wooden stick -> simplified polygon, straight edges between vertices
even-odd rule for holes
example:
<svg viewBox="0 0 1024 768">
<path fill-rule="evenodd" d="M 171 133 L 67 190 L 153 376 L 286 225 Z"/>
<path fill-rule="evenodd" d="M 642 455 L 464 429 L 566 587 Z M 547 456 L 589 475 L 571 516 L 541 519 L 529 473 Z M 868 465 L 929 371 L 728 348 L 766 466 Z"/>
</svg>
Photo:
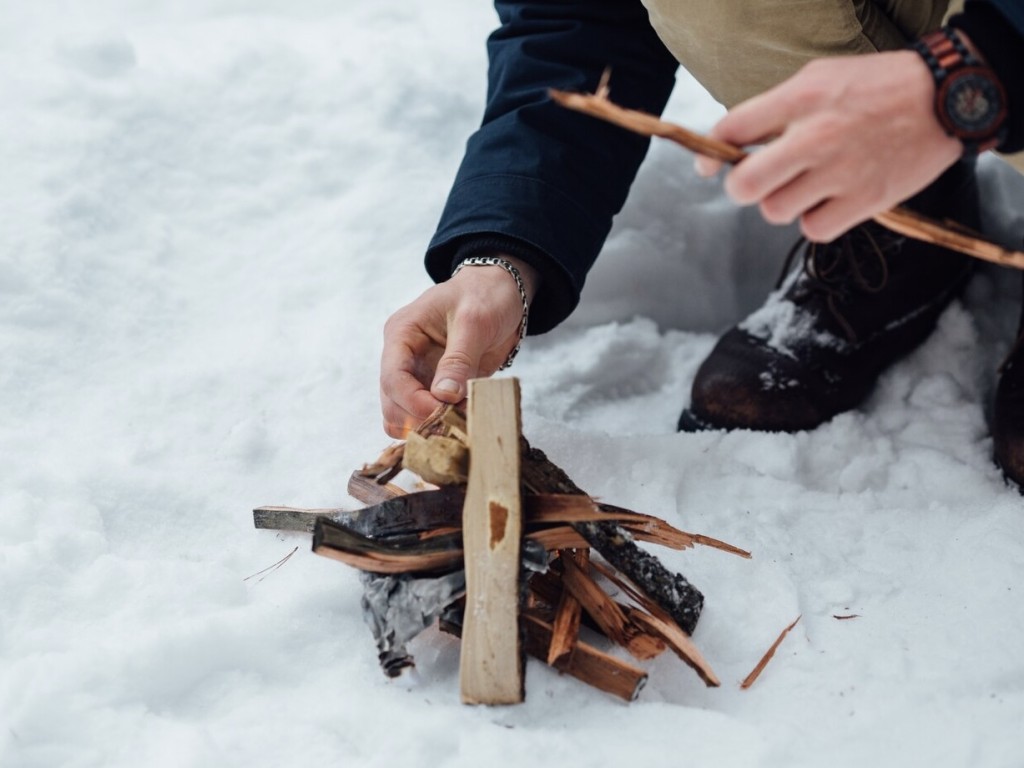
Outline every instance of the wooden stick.
<svg viewBox="0 0 1024 768">
<path fill-rule="evenodd" d="M 554 101 L 564 107 L 593 116 L 640 134 L 668 139 L 694 152 L 726 163 L 735 164 L 745 158 L 747 153 L 735 146 L 699 134 L 645 112 L 624 108 L 615 104 L 600 92 L 593 94 L 582 94 L 550 89 L 549 94 Z"/>
<path fill-rule="evenodd" d="M 680 658 L 693 669 L 709 687 L 718 687 L 721 683 L 692 640 L 677 624 L 671 620 L 648 614 L 638 609 L 633 608 L 626 611 L 631 623 L 647 633 L 663 640 L 676 654 Z"/>
<path fill-rule="evenodd" d="M 564 559 L 563 566 L 562 583 L 576 598 L 605 635 L 614 642 L 622 646 L 634 657 L 643 660 L 653 658 L 665 650 L 665 645 L 656 640 L 630 620 L 625 610 L 612 598 L 572 559 Z"/>
<path fill-rule="evenodd" d="M 460 664 L 461 697 L 464 703 L 493 705 L 518 703 L 524 699 L 522 654 L 519 645 L 519 582 L 522 517 L 520 494 L 520 448 L 521 428 L 518 379 L 474 379 L 469 382 L 468 433 L 471 455 L 463 516 L 466 580 L 466 607 Z"/>
<path fill-rule="evenodd" d="M 609 519 L 614 519 L 624 528 L 643 540 L 680 550 L 690 548 L 696 544 L 718 549 L 749 559 L 751 558 L 751 553 L 727 543 L 701 534 L 689 533 L 676 528 L 660 518 L 640 513 L 603 503 L 597 503 L 598 508 L 607 515 Z"/>
<path fill-rule="evenodd" d="M 1024 252 L 1012 250 L 989 240 L 959 224 L 946 225 L 902 206 L 877 214 L 873 217 L 875 221 L 893 231 L 908 237 L 933 244 L 1003 266 L 1024 269 Z"/>
<path fill-rule="evenodd" d="M 741 689 L 748 689 L 758 678 L 774 655 L 779 646 L 788 634 L 796 625 L 802 616 L 798 616 L 779 636 L 748 676 L 744 680 L 741 684 Z"/>
<path fill-rule="evenodd" d="M 697 153 L 726 163 L 735 164 L 743 160 L 748 154 L 738 147 L 696 133 L 647 113 L 618 106 L 608 99 L 607 86 L 599 88 L 596 94 L 579 94 L 552 89 L 548 92 L 554 101 L 564 107 L 590 115 L 643 135 L 665 138 Z M 958 224 L 948 225 L 921 215 L 902 206 L 873 216 L 877 223 L 907 237 L 936 245 L 1003 266 L 1024 269 L 1024 251 L 1012 250 L 970 231 Z"/>
<path fill-rule="evenodd" d="M 641 549 L 630 538 L 628 533 L 614 522 L 573 522 L 573 528 L 612 565 L 632 579 L 650 598 L 663 607 L 684 630 L 692 633 L 697 623 L 703 603 L 703 595 L 680 574 L 670 572 L 657 558 Z M 561 493 L 586 495 L 568 476 L 562 469 L 549 460 L 543 451 L 530 446 L 524 438 L 522 456 L 523 486 L 532 493 Z"/>
<path fill-rule="evenodd" d="M 636 699 L 649 678 L 645 671 L 579 640 L 576 645 L 573 654 L 558 667 L 559 671 L 594 687 L 618 697 L 628 702 Z M 544 662 L 550 645 L 553 628 L 549 619 L 533 611 L 526 611 L 522 616 L 525 652 Z M 441 630 L 460 637 L 463 630 L 458 624 L 443 620 L 439 623 Z"/>
<path fill-rule="evenodd" d="M 280 506 L 264 506 L 253 509 L 254 528 L 285 531 L 308 532 L 313 530 L 317 518 L 324 517 L 331 519 L 337 516 L 352 514 L 348 511 L 341 509 L 304 509 Z"/>
<path fill-rule="evenodd" d="M 578 641 L 582 615 L 582 607 L 579 601 L 570 590 L 562 588 L 552 625 L 552 635 L 548 650 L 546 662 L 551 666 L 558 666 L 565 663 L 574 650 Z M 589 548 L 585 547 L 575 549 L 564 549 L 559 551 L 559 559 L 564 562 L 570 560 L 583 570 L 589 566 Z"/>
<path fill-rule="evenodd" d="M 567 674 L 587 684 L 627 701 L 634 701 L 649 678 L 645 671 L 583 642 L 577 642 L 574 651 L 563 664 L 558 667 L 560 672 Z M 532 656 L 544 660 L 551 641 L 552 624 L 529 612 L 523 614 L 523 624 L 525 628 L 525 650 Z"/>
<path fill-rule="evenodd" d="M 406 493 L 402 488 L 389 483 L 381 484 L 369 477 L 362 475 L 358 470 L 351 475 L 346 489 L 350 496 L 367 505 L 374 505 Z"/>
<path fill-rule="evenodd" d="M 709 688 L 721 685 L 719 680 L 690 637 L 669 612 L 611 569 L 599 563 L 593 563 L 594 569 L 619 588 L 647 612 L 630 607 L 626 608 L 626 612 L 632 622 L 642 630 L 662 639 L 685 662 L 694 669 Z"/>
<path fill-rule="evenodd" d="M 325 518 L 318 518 L 313 535 L 313 552 L 369 572 L 391 574 L 448 570 L 460 568 L 463 554 L 459 541 L 459 534 L 440 536 L 421 542 L 417 536 L 407 537 L 392 537 L 385 541 L 370 539 Z"/>
<path fill-rule="evenodd" d="M 401 471 L 401 464 L 405 447 L 404 443 L 396 443 L 391 445 L 383 451 L 376 461 L 358 470 L 358 474 L 365 478 L 372 478 L 381 485 L 386 483 Z"/>
</svg>

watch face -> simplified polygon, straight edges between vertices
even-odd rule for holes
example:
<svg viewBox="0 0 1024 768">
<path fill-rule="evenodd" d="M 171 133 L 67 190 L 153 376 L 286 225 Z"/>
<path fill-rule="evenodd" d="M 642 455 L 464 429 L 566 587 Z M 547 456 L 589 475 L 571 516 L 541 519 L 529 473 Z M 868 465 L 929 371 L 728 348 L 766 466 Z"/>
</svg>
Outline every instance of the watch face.
<svg viewBox="0 0 1024 768">
<path fill-rule="evenodd" d="M 952 73 L 943 84 L 940 94 L 941 116 L 947 124 L 947 129 L 960 138 L 986 138 L 994 135 L 1005 112 L 1005 100 L 1000 86 L 985 69 L 974 67 L 966 67 Z"/>
</svg>

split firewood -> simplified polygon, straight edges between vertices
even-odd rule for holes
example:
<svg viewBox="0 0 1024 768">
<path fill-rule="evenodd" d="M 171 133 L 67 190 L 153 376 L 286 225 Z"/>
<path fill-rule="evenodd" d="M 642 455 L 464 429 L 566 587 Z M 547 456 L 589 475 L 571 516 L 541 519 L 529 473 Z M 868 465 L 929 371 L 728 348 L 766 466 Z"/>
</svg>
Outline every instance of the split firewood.
<svg viewBox="0 0 1024 768">
<path fill-rule="evenodd" d="M 348 494 L 366 505 L 374 505 L 406 493 L 404 489 L 389 483 L 380 484 L 371 478 L 363 475 L 357 469 L 350 477 L 347 487 Z"/>
<path fill-rule="evenodd" d="M 637 659 L 646 660 L 659 655 L 665 648 L 664 644 L 641 631 L 636 623 L 632 622 L 624 609 L 587 575 L 586 571 L 571 558 L 562 560 L 562 582 L 565 587 L 580 603 L 583 608 L 599 627 L 602 633 L 624 648 Z"/>
<path fill-rule="evenodd" d="M 519 651 L 504 641 L 524 633 L 525 650 L 564 672 L 631 700 L 647 678 L 639 671 L 580 642 L 580 625 L 587 625 L 641 659 L 649 659 L 669 648 L 694 668 L 709 686 L 719 683 L 690 639 L 704 598 L 685 578 L 666 569 L 656 557 L 638 547 L 633 539 L 681 549 L 700 543 L 749 558 L 749 553 L 718 540 L 676 529 L 661 519 L 594 500 L 519 433 L 518 422 L 498 441 L 494 423 L 483 430 L 500 459 L 486 459 L 486 447 L 478 446 L 467 463 L 469 442 L 467 421 L 454 406 L 443 406 L 410 434 L 407 443 L 389 446 L 376 461 L 351 475 L 348 492 L 369 506 L 359 510 L 262 507 L 253 511 L 257 527 L 313 531 L 314 551 L 363 570 L 364 612 L 376 640 L 382 669 L 391 677 L 414 664 L 405 644 L 441 613 L 450 613 L 463 598 L 460 585 L 472 582 L 473 559 L 510 539 L 521 543 L 519 553 L 505 555 L 506 575 L 500 582 L 510 626 L 476 641 L 477 659 L 469 665 L 478 671 L 498 660 L 515 669 Z M 517 701 L 522 693 L 521 675 L 502 674 L 504 689 L 463 692 L 467 702 Z M 440 489 L 410 493 L 388 482 L 404 468 L 438 484 Z M 592 571 L 603 575 L 620 588 L 633 604 L 616 601 L 595 580 Z M 487 631 L 498 626 L 490 599 L 473 598 L 469 605 L 487 605 L 481 626 Z M 487 475 L 475 493 L 466 475 L 474 466 Z M 517 499 L 522 511 L 521 523 L 511 527 L 511 510 Z M 463 659 L 473 657 L 469 637 L 463 641 Z M 609 565 L 590 559 L 590 548 L 595 548 Z M 484 405 L 485 419 L 492 419 L 498 409 Z M 524 607 L 527 587 L 537 597 Z M 509 461 L 518 461 L 519 471 L 511 471 Z M 557 551 L 554 570 L 549 562 Z"/>
<path fill-rule="evenodd" d="M 253 511 L 255 527 L 293 531 L 314 531 L 314 552 L 356 567 L 383 573 L 421 573 L 462 566 L 463 550 L 460 510 L 465 498 L 464 492 L 458 487 L 444 487 L 440 489 L 398 496 L 376 505 L 357 510 L 327 509 L 313 510 L 284 507 L 259 507 Z M 569 504 L 565 495 L 545 494 L 526 497 L 526 538 L 546 551 L 588 547 L 588 542 L 573 526 L 550 524 L 568 518 L 574 521 L 636 515 L 626 510 L 607 514 L 585 496 L 568 497 L 577 501 Z M 647 533 L 639 529 L 637 537 L 643 539 Z M 676 531 L 666 523 L 665 530 Z"/>
<path fill-rule="evenodd" d="M 593 563 L 594 569 L 619 588 L 636 603 L 644 609 L 646 613 L 631 608 L 626 611 L 630 619 L 642 629 L 660 638 L 686 663 L 693 668 L 708 686 L 717 687 L 720 683 L 710 666 L 690 638 L 689 633 L 682 632 L 670 614 L 660 605 L 609 568 L 598 563 Z"/>
<path fill-rule="evenodd" d="M 628 702 L 636 699 L 648 680 L 648 675 L 644 670 L 604 652 L 585 642 L 578 640 L 571 654 L 559 665 L 559 671 L 593 687 L 616 696 Z M 522 615 L 524 649 L 526 653 L 544 662 L 550 646 L 553 628 L 549 618 L 528 609 Z M 440 625 L 441 630 L 459 637 L 462 632 L 461 617 L 450 610 L 441 616 Z"/>
<path fill-rule="evenodd" d="M 423 540 L 414 534 L 407 536 L 392 536 L 385 539 L 376 539 L 363 536 L 342 525 L 321 517 L 316 523 L 313 534 L 313 552 L 365 571 L 383 574 L 424 573 L 461 569 L 463 562 L 462 533 L 452 533 Z"/>
<path fill-rule="evenodd" d="M 518 379 L 470 379 L 467 415 L 467 434 L 472 455 L 462 514 L 462 535 L 465 550 L 466 596 L 460 666 L 460 686 L 462 702 L 472 704 L 511 704 L 521 702 L 525 697 L 522 650 L 519 643 L 520 590 L 520 554 L 523 526 L 520 480 L 519 438 L 521 433 L 520 397 Z"/>
<path fill-rule="evenodd" d="M 343 519 L 350 514 L 350 510 L 338 509 L 304 509 L 280 506 L 263 506 L 253 510 L 254 527 L 258 529 L 303 532 L 312 532 L 317 518 L 322 517 L 332 520 Z"/>
<path fill-rule="evenodd" d="M 577 641 L 573 651 L 559 667 L 559 671 L 598 689 L 617 696 L 627 701 L 635 700 L 648 679 L 647 672 L 581 641 Z M 525 638 L 525 652 L 542 660 L 550 646 L 553 629 L 552 624 L 528 612 L 523 614 L 523 623 L 526 629 Z"/>
<path fill-rule="evenodd" d="M 634 641 L 638 648 L 643 648 L 641 655 L 647 658 L 652 658 L 664 652 L 668 646 L 661 638 L 652 633 L 648 633 L 634 617 L 639 610 L 635 605 L 613 600 L 618 611 L 625 616 L 628 628 L 624 631 L 632 637 L 646 635 L 642 641 Z M 539 574 L 530 579 L 529 586 L 539 606 L 546 606 L 549 612 L 567 590 L 560 574 L 554 568 L 545 574 Z M 594 632 L 608 636 L 604 627 L 592 618 L 593 611 L 585 611 L 581 618 L 581 624 Z M 593 582 L 593 577 L 581 569 L 580 578 Z M 600 590 L 600 587 L 594 584 L 595 589 Z"/>
<path fill-rule="evenodd" d="M 407 496 L 400 490 L 393 496 L 388 489 L 395 486 L 381 486 L 366 480 L 369 486 L 380 489 L 380 493 L 360 494 L 365 498 L 376 498 L 380 495 L 387 497 L 370 506 L 356 510 L 332 509 L 307 509 L 277 506 L 259 507 L 253 510 L 255 528 L 296 531 L 312 531 L 318 518 L 349 527 L 366 536 L 383 536 L 435 529 L 440 526 L 458 526 L 458 516 L 452 512 L 452 505 L 461 503 L 463 495 L 459 488 L 445 488 Z M 414 504 L 409 501 L 410 497 L 415 497 Z"/>
<path fill-rule="evenodd" d="M 371 478 L 380 485 L 384 485 L 396 476 L 402 469 L 401 464 L 405 448 L 405 443 L 396 443 L 385 449 L 375 462 L 364 467 L 359 471 L 359 475 L 365 478 Z"/>
<path fill-rule="evenodd" d="M 695 671 L 708 686 L 716 687 L 720 685 L 720 681 L 693 642 L 666 614 L 655 607 L 657 615 L 653 615 L 633 605 L 624 604 L 606 596 L 602 598 L 596 594 L 601 589 L 595 585 L 590 595 L 601 602 L 607 597 L 617 608 L 617 613 L 612 613 L 606 606 L 600 610 L 615 617 L 620 626 L 608 633 L 608 623 L 595 621 L 595 613 L 588 611 L 589 621 L 585 622 L 592 628 L 613 638 L 620 632 L 628 633 L 634 640 L 634 648 L 642 650 L 640 654 L 635 654 L 638 658 L 654 656 L 669 648 Z M 549 605 L 555 599 L 560 588 L 557 581 L 549 577 L 534 577 L 530 583 L 531 588 Z M 616 583 L 634 599 L 638 597 L 635 591 L 611 573 Z M 609 573 L 605 567 L 596 567 L 601 573 Z"/>
<path fill-rule="evenodd" d="M 688 634 L 682 631 L 675 622 L 631 608 L 626 613 L 632 623 L 650 635 L 663 641 L 674 651 L 679 658 L 692 668 L 709 687 L 718 687 L 721 683 Z"/>
<path fill-rule="evenodd" d="M 696 153 L 730 164 L 740 163 L 748 154 L 739 147 L 701 135 L 647 113 L 618 106 L 609 100 L 608 73 L 607 69 L 595 94 L 573 93 L 552 89 L 548 92 L 554 101 L 564 107 L 590 115 L 643 135 L 666 138 Z M 1024 269 L 1024 252 L 1007 248 L 958 223 L 939 222 L 900 206 L 872 217 L 878 224 L 907 237 L 933 244 L 1003 266 Z"/>
<path fill-rule="evenodd" d="M 571 655 L 579 640 L 579 633 L 582 617 L 582 605 L 569 589 L 562 588 L 552 623 L 552 633 L 546 659 L 547 664 L 556 667 L 563 664 Z M 590 549 L 584 546 L 579 548 L 558 550 L 557 559 L 561 561 L 571 560 L 582 569 L 588 568 L 590 558 Z"/>
<path fill-rule="evenodd" d="M 645 593 L 663 607 L 687 634 L 692 634 L 698 621 L 703 603 L 703 595 L 680 574 L 671 573 L 657 558 L 641 549 L 634 543 L 629 533 L 615 523 L 589 521 L 574 523 L 573 528 L 614 567 L 628 577 Z M 523 437 L 523 485 L 533 493 L 558 493 L 586 495 L 568 476 L 563 470 L 549 460 L 542 450 L 531 447 Z"/>
<path fill-rule="evenodd" d="M 361 499 L 385 497 L 381 501 L 357 510 L 333 509 L 312 509 L 278 506 L 263 506 L 253 510 L 255 528 L 289 531 L 312 531 L 317 517 L 324 517 L 333 522 L 350 526 L 370 537 L 429 530 L 435 531 L 442 526 L 458 527 L 462 523 L 454 510 L 464 504 L 464 491 L 456 486 L 443 486 L 439 489 L 409 493 L 391 485 L 379 486 L 371 480 L 359 478 L 364 485 L 355 493 L 349 493 Z M 698 543 L 749 558 L 748 552 L 706 536 L 682 531 L 655 517 L 597 502 L 587 496 L 562 494 L 533 494 L 523 498 L 525 522 L 531 537 L 546 544 L 550 550 L 588 546 L 582 536 L 571 527 L 571 523 L 591 521 L 616 523 L 637 539 L 676 549 L 686 549 Z M 362 487 L 372 488 L 371 493 L 362 493 Z"/>
<path fill-rule="evenodd" d="M 644 609 L 615 601 L 606 595 L 592 579 L 579 569 L 568 579 L 563 573 L 562 581 L 570 588 L 576 589 L 589 614 L 593 619 L 597 629 L 633 652 L 630 645 L 620 639 L 620 632 L 633 639 L 636 658 L 643 658 L 642 654 L 657 655 L 668 647 L 695 671 L 708 686 L 717 687 L 720 682 L 708 663 L 687 633 L 683 632 L 665 611 L 606 566 L 591 562 L 592 567 L 619 588 Z M 552 592 L 543 579 L 534 578 L 530 584 L 550 601 Z M 607 604 L 595 608 L 606 616 L 602 621 L 590 607 L 591 601 L 598 603 L 606 600 L 618 608 L 617 612 Z M 582 579 L 589 581 L 592 586 L 585 587 L 585 591 L 580 590 Z M 567 566 L 566 573 L 573 567 Z"/>
<path fill-rule="evenodd" d="M 326 518 L 318 518 L 313 528 L 313 552 L 365 571 L 386 574 L 423 574 L 444 572 L 464 568 L 463 533 L 461 528 L 453 527 L 402 534 L 397 533 L 381 537 L 365 536 L 347 525 L 347 521 L 340 522 Z M 536 545 L 522 548 L 521 566 L 532 571 L 547 569 L 548 560 L 546 547 L 528 537 L 527 541 Z"/>
</svg>

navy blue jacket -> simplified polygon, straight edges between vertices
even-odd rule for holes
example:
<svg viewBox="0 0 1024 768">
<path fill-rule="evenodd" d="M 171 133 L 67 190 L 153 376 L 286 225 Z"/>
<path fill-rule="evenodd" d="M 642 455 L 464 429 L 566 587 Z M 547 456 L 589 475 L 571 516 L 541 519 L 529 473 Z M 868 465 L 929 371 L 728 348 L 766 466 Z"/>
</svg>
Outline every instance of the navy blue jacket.
<svg viewBox="0 0 1024 768">
<path fill-rule="evenodd" d="M 487 39 L 490 63 L 487 104 L 481 128 L 469 139 L 464 158 L 426 256 L 427 271 L 436 282 L 447 280 L 457 262 L 476 253 L 502 251 L 526 260 L 541 273 L 541 288 L 531 307 L 529 333 L 544 333 L 565 319 L 576 307 L 586 276 L 600 250 L 649 146 L 649 139 L 557 106 L 547 96 L 548 88 L 593 92 L 606 65 L 613 67 L 613 99 L 620 104 L 660 115 L 671 93 L 678 64 L 657 37 L 639 0 L 496 0 L 501 27 Z M 1021 63 L 1024 56 L 1024 4 L 1019 0 L 968 0 L 964 13 L 954 22 L 968 32 L 1010 89 L 1011 134 L 1002 149 L 1024 148 L 1024 101 Z"/>
</svg>

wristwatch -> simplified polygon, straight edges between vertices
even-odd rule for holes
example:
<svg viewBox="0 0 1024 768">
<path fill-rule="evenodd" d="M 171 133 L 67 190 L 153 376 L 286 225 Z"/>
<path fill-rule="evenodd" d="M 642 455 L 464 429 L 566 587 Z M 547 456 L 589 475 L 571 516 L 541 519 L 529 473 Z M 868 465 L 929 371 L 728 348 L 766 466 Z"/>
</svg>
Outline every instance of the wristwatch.
<svg viewBox="0 0 1024 768">
<path fill-rule="evenodd" d="M 921 55 L 931 71 L 936 83 L 935 110 L 940 123 L 949 135 L 958 139 L 963 143 L 965 155 L 975 155 L 998 146 L 1005 138 L 1007 130 L 1007 99 L 1005 90 L 992 69 L 984 65 L 968 49 L 955 30 L 944 27 L 921 38 L 913 44 L 914 49 Z"/>
</svg>

